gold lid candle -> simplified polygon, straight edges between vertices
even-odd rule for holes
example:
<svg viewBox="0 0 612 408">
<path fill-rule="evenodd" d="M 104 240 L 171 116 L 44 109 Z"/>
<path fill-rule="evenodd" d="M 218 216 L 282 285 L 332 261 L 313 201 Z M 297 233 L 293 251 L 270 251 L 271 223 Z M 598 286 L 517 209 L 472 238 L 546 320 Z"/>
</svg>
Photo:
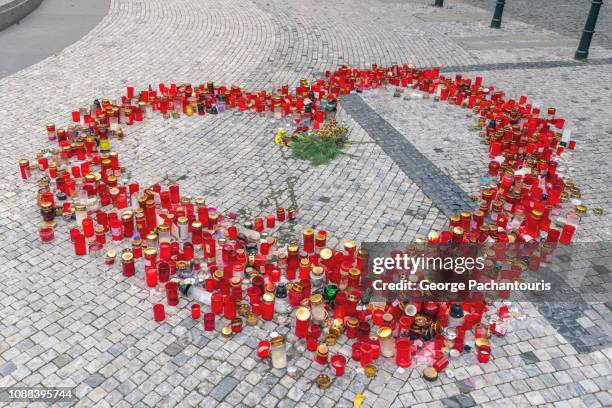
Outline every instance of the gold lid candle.
<svg viewBox="0 0 612 408">
<path fill-rule="evenodd" d="M 314 251 L 315 242 L 314 237 L 314 229 L 310 228 L 307 228 L 303 230 L 303 238 L 304 250 L 308 253 L 313 253 Z"/>
<path fill-rule="evenodd" d="M 135 270 L 134 259 L 132 252 L 125 252 L 121 255 L 122 261 L 122 274 L 127 277 L 132 276 L 135 274 Z"/>
<path fill-rule="evenodd" d="M 322 322 L 325 318 L 325 308 L 322 295 L 320 294 L 315 294 L 310 297 L 311 311 L 312 319 L 317 322 Z"/>
<path fill-rule="evenodd" d="M 311 317 L 311 313 L 309 309 L 305 307 L 299 307 L 296 311 L 296 318 L 295 333 L 297 337 L 302 338 L 307 337 Z"/>
<path fill-rule="evenodd" d="M 272 364 L 273 368 L 279 369 L 286 368 L 287 364 L 287 360 L 285 339 L 281 336 L 278 336 L 271 339 L 271 348 L 270 355 L 271 353 Z"/>
<path fill-rule="evenodd" d="M 385 357 L 393 357 L 395 354 L 395 347 L 392 336 L 392 328 L 384 326 L 377 330 L 377 335 L 380 342 L 380 348 L 381 354 Z"/>
</svg>

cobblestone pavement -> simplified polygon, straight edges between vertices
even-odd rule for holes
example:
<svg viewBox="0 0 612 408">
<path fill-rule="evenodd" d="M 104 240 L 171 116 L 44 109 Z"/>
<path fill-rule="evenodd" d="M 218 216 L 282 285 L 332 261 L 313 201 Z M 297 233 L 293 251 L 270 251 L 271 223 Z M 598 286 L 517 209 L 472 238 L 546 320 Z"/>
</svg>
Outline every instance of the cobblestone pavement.
<svg viewBox="0 0 612 408">
<path fill-rule="evenodd" d="M 510 0 L 505 3 L 503 18 L 511 18 L 565 35 L 575 39 L 579 39 L 584 28 L 591 5 L 591 0 Z M 608 47 L 612 46 L 612 11 L 609 3 L 604 2 L 600 10 L 593 43 Z M 495 1 L 489 0 L 459 0 L 486 10 L 492 17 L 495 6 Z"/>
<path fill-rule="evenodd" d="M 284 335 L 291 330 L 286 320 L 248 328 L 229 342 L 204 331 L 190 319 L 184 299 L 161 326 L 150 319 L 151 305 L 161 297 L 90 258 L 74 258 L 63 226 L 54 245 L 45 247 L 35 238 L 38 218 L 33 202 L 36 186 L 19 182 L 16 170 L 19 157 L 31 157 L 44 142 L 44 125 L 48 120 L 63 123 L 73 109 L 98 97 L 116 95 L 129 83 L 140 87 L 164 81 L 213 81 L 268 88 L 283 81 L 292 83 L 343 63 L 361 65 L 411 62 L 417 66 L 466 67 L 513 95 L 529 94 L 544 106 L 553 105 L 575 125 L 579 146 L 574 155 L 574 178 L 588 207 L 604 207 L 604 217 L 586 217 L 578 236 L 582 242 L 609 240 L 612 230 L 609 156 L 612 133 L 610 86 L 612 78 L 611 51 L 594 45 L 590 56 L 600 64 L 570 65 L 575 45 L 565 36 L 506 17 L 503 31 L 490 31 L 481 10 L 457 1 L 441 12 L 424 1 L 289 2 L 277 0 L 235 1 L 113 0 L 107 17 L 85 37 L 56 55 L 0 81 L 0 107 L 5 113 L 1 122 L 0 168 L 5 176 L 0 183 L 0 232 L 4 244 L 0 251 L 0 385 L 75 386 L 80 406 L 281 406 L 351 406 L 356 393 L 365 393 L 364 406 L 603 406 L 612 406 L 612 348 L 604 341 L 577 347 L 570 337 L 598 331 L 610 334 L 611 305 L 604 300 L 559 323 L 563 306 L 522 304 L 524 320 L 516 320 L 505 338 L 493 338 L 493 358 L 488 364 L 478 364 L 471 352 L 452 362 L 453 377 L 444 374 L 436 383 L 423 382 L 419 369 L 400 370 L 384 362 L 376 378 L 368 379 L 351 362 L 346 376 L 335 379 L 331 389 L 322 392 L 311 382 L 320 370 L 289 333 L 291 363 L 301 370 L 296 380 L 258 360 L 253 347 L 274 328 Z M 279 124 L 252 115 L 230 114 L 173 120 L 154 119 L 129 129 L 118 150 L 131 178 L 143 184 L 179 180 L 185 194 L 202 194 L 219 209 L 257 215 L 292 203 L 301 209 L 295 230 L 311 224 L 327 229 L 338 239 L 353 237 L 359 240 L 404 240 L 445 224 L 443 198 L 420 186 L 425 182 L 385 148 L 381 133 L 391 128 L 419 151 L 412 157 L 424 166 L 435 166 L 465 192 L 473 192 L 484 169 L 482 147 L 464 111 L 426 101 L 392 98 L 390 91 L 378 91 L 361 99 L 379 116 L 376 129 L 360 121 L 348 106 L 338 114 L 351 128 L 350 139 L 381 143 L 352 146 L 349 151 L 359 158 L 342 157 L 327 166 L 313 168 L 271 145 L 273 132 Z M 598 267 L 611 255 L 593 250 L 591 258 L 574 260 L 581 268 L 598 270 L 609 283 L 609 269 Z M 346 353 L 349 347 L 343 343 L 334 347 Z"/>
</svg>

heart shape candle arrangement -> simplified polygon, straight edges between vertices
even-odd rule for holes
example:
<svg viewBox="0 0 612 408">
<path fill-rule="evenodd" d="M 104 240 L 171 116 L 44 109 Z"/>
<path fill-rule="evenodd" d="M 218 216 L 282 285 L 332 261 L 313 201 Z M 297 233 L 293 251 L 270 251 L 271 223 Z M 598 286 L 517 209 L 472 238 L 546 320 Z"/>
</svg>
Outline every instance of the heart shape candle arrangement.
<svg viewBox="0 0 612 408">
<path fill-rule="evenodd" d="M 567 159 L 566 149 L 575 148 L 568 131 L 552 107 L 545 113 L 527 103 L 527 98 L 507 99 L 504 93 L 491 87 L 483 87 L 482 78 L 443 77 L 437 68 L 422 71 L 408 66 L 374 67 L 360 70 L 344 66 L 314 82 L 303 81 L 292 91 L 286 83 L 272 93 L 247 91 L 235 86 L 163 84 L 137 92 L 130 86 L 117 104 L 105 99 L 72 113 L 72 124 L 64 129 L 47 124 L 48 139 L 54 146 L 41 151 L 33 167 L 27 159 L 20 162 L 22 179 L 28 179 L 36 171 L 40 188 L 37 200 L 45 224 L 39 229 L 42 242 L 52 242 L 55 219 L 60 217 L 69 223 L 76 221 L 69 234 L 76 255 L 106 256 L 106 265 L 113 266 L 116 255 L 109 242 L 124 247 L 119 254 L 123 276 L 142 279 L 148 287 L 166 290 L 167 305 L 155 304 L 151 316 L 157 321 L 165 320 L 165 307 L 179 305 L 180 293 L 192 300 L 192 319 L 203 317 L 203 330 L 215 330 L 215 320 L 223 319 L 222 336 L 230 337 L 242 331 L 244 323 L 256 325 L 259 319 L 269 321 L 279 314 L 295 313 L 295 337 L 304 340 L 315 361 L 326 366 L 330 360 L 328 348 L 342 335 L 354 340 L 351 358 L 360 362 L 367 375 L 376 375 L 375 362 L 383 355 L 403 367 L 411 366 L 414 355 L 427 364 L 426 379 L 435 379 L 453 356 L 463 351 L 466 331 L 474 338 L 479 362 L 487 362 L 490 354 L 489 336 L 504 334 L 503 323 L 509 314 L 499 312 L 494 323 L 482 318 L 488 307 L 482 302 L 448 303 L 397 301 L 374 307 L 362 301 L 363 279 L 367 271 L 368 253 L 353 241 L 345 241 L 342 248 L 327 247 L 327 231 L 305 228 L 301 238 L 283 244 L 276 240 L 273 233 L 280 223 L 293 221 L 297 216 L 297 208 L 278 208 L 276 213 L 238 224 L 234 214 L 223 214 L 208 205 L 203 197 L 190 198 L 181 195 L 179 185 L 143 187 L 136 183 L 119 183 L 122 172 L 117 151 L 111 149 L 111 141 L 123 139 L 124 130 L 159 113 L 165 117 L 222 114 L 227 110 L 249 111 L 277 119 L 289 117 L 299 132 L 320 129 L 334 112 L 343 95 L 383 87 L 412 88 L 423 95 L 463 108 L 479 118 L 476 126 L 492 157 L 488 169 L 491 182 L 482 191 L 477 209 L 452 216 L 447 230 L 427 236 L 429 243 L 545 242 L 551 245 L 570 243 L 576 225 L 569 216 L 561 230 L 550 225 L 552 217 L 570 197 L 579 197 L 579 189 L 563 178 Z M 256 351 L 261 358 L 271 356 L 273 368 L 287 367 L 286 339 L 276 335 Z M 335 354 L 330 359 L 336 375 L 343 375 L 346 358 Z M 578 205 L 575 212 L 581 215 L 587 210 Z M 445 330 L 451 321 L 454 330 Z M 199 304 L 207 305 L 202 314 Z"/>
</svg>

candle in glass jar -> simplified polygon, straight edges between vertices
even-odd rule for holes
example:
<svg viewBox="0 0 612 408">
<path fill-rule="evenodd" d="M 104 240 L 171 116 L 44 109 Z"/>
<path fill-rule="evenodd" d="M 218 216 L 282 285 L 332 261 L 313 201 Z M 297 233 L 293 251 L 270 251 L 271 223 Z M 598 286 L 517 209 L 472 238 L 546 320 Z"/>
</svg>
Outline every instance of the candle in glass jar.
<svg viewBox="0 0 612 408">
<path fill-rule="evenodd" d="M 356 338 L 358 333 L 358 326 L 359 322 L 357 318 L 355 317 L 349 317 L 346 321 L 346 334 L 349 339 Z"/>
<path fill-rule="evenodd" d="M 130 252 L 125 252 L 121 255 L 122 261 L 122 272 L 123 276 L 128 276 L 126 277 L 133 276 L 135 273 L 135 268 L 133 254 Z"/>
<path fill-rule="evenodd" d="M 286 368 L 287 364 L 287 360 L 285 339 L 281 336 L 278 336 L 271 339 L 271 348 L 270 355 L 271 353 L 272 366 L 277 369 Z"/>
<path fill-rule="evenodd" d="M 188 226 L 188 218 L 184 216 L 180 216 L 182 217 L 178 217 L 177 221 L 178 227 L 178 236 L 180 240 L 185 240 L 187 239 L 189 235 Z"/>
<path fill-rule="evenodd" d="M 262 319 L 269 321 L 273 319 L 275 298 L 274 294 L 270 293 L 265 293 L 262 297 L 262 304 L 261 308 L 262 314 Z"/>
<path fill-rule="evenodd" d="M 155 287 L 157 284 L 157 271 L 155 268 L 151 268 L 146 270 L 146 283 L 148 287 Z"/>
<path fill-rule="evenodd" d="M 81 204 L 78 204 L 74 206 L 75 210 L 76 224 L 78 225 L 82 225 L 83 220 L 87 217 L 87 209 L 85 205 Z"/>
<path fill-rule="evenodd" d="M 29 179 L 31 175 L 29 162 L 27 159 L 23 159 L 19 161 L 21 177 L 24 181 L 25 180 Z"/>
<path fill-rule="evenodd" d="M 393 357 L 395 354 L 395 346 L 393 340 L 391 336 L 393 330 L 389 327 L 385 326 L 377 329 L 377 335 L 380 342 L 380 351 L 383 356 L 388 357 Z"/>
<path fill-rule="evenodd" d="M 44 243 L 48 243 L 54 240 L 54 229 L 53 225 L 47 224 L 43 226 L 39 228 L 39 234 L 40 240 Z"/>
<path fill-rule="evenodd" d="M 318 322 L 322 322 L 325 318 L 325 308 L 322 295 L 320 294 L 315 294 L 310 297 L 311 311 L 312 320 Z"/>
<path fill-rule="evenodd" d="M 295 333 L 297 337 L 303 338 L 307 337 L 308 333 L 309 325 L 310 323 L 311 313 L 309 309 L 305 307 L 299 307 L 296 311 L 296 322 Z"/>
<path fill-rule="evenodd" d="M 328 363 L 328 359 L 329 353 L 328 348 L 326 344 L 320 344 L 317 348 L 317 350 L 315 356 L 315 362 L 322 365 L 326 365 Z"/>
<path fill-rule="evenodd" d="M 314 238 L 314 230 L 311 228 L 307 228 L 303 230 L 303 239 L 304 249 L 307 253 L 311 253 L 314 252 L 315 241 Z"/>
<path fill-rule="evenodd" d="M 145 270 L 151 268 L 156 268 L 157 251 L 156 248 L 151 247 L 147 247 L 144 251 L 145 265 Z"/>
<path fill-rule="evenodd" d="M 324 268 L 320 266 L 313 266 L 310 272 L 310 274 L 311 290 L 315 290 L 319 289 L 323 287 L 324 279 Z"/>
</svg>

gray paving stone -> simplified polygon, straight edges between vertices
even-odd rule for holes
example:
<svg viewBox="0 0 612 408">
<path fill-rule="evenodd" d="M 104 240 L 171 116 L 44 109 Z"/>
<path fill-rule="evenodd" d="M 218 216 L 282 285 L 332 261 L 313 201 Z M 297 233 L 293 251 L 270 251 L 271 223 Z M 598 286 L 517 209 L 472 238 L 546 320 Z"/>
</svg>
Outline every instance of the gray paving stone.
<svg viewBox="0 0 612 408">
<path fill-rule="evenodd" d="M 105 378 L 105 377 L 98 373 L 91 374 L 84 382 L 92 388 L 95 388 L 99 386 L 104 382 Z"/>
<path fill-rule="evenodd" d="M 218 401 L 222 401 L 238 384 L 240 382 L 232 377 L 224 377 L 218 385 L 211 391 L 210 396 L 214 398 Z"/>
</svg>

